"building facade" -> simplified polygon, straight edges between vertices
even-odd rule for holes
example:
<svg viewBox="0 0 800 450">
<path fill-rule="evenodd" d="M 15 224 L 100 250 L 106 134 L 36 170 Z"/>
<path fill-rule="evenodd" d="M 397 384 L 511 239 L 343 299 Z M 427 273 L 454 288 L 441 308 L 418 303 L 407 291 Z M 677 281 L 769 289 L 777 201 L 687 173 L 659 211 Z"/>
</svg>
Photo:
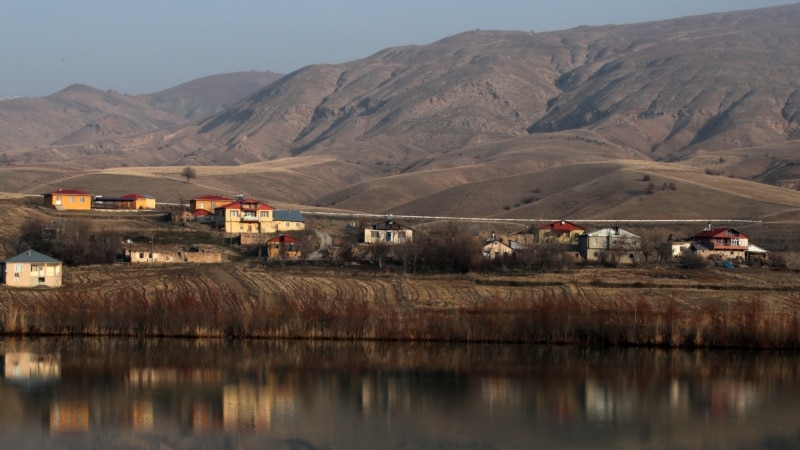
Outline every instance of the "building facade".
<svg viewBox="0 0 800 450">
<path fill-rule="evenodd" d="M 364 233 L 364 242 L 368 244 L 373 243 L 378 243 L 399 244 L 413 241 L 413 230 L 410 228 L 397 222 L 392 219 L 387 219 L 385 221 L 373 224 L 369 227 L 365 228 Z"/>
<path fill-rule="evenodd" d="M 240 235 L 251 234 L 260 235 L 277 232 L 276 226 L 272 213 L 275 208 L 253 199 L 244 199 L 215 208 L 215 226 L 223 230 L 227 233 Z"/>
<path fill-rule="evenodd" d="M 8 259 L 2 263 L 3 280 L 6 285 L 16 287 L 60 287 L 62 284 L 62 271 L 63 265 L 61 261 L 48 256 L 34 250 L 27 250 L 27 251 Z"/>
<path fill-rule="evenodd" d="M 579 236 L 578 249 L 579 253 L 584 260 L 589 261 L 597 261 L 612 264 L 631 264 L 637 262 L 641 255 L 641 237 L 617 226 L 613 227 L 600 229 L 589 233 L 585 233 Z"/>
<path fill-rule="evenodd" d="M 91 210 L 92 206 L 92 195 L 82 191 L 71 189 L 64 189 L 60 188 L 57 190 L 49 193 L 43 194 L 43 202 L 45 206 L 54 208 L 58 210 Z"/>
<path fill-rule="evenodd" d="M 749 245 L 749 237 L 732 228 L 713 228 L 709 225 L 706 229 L 692 236 L 692 249 L 699 255 L 706 258 L 728 260 L 745 259 L 746 257 Z"/>
</svg>

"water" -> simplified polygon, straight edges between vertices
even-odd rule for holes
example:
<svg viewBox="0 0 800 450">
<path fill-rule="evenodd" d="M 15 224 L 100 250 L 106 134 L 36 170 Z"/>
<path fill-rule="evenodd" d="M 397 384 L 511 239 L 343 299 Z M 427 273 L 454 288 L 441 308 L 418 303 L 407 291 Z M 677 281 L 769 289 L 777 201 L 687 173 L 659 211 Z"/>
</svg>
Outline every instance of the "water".
<svg viewBox="0 0 800 450">
<path fill-rule="evenodd" d="M 136 339 L 25 339 L 0 339 L 0 448 L 115 448 L 437 449 L 625 448 L 800 448 L 800 356 L 793 353 L 727 351 L 676 351 L 516 345 L 423 345 L 406 343 Z"/>
</svg>

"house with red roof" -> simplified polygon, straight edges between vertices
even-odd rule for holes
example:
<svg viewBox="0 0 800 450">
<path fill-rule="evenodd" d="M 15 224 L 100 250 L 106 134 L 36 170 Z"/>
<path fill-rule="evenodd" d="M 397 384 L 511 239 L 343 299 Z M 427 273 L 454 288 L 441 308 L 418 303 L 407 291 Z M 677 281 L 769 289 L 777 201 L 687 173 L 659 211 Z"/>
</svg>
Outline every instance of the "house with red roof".
<svg viewBox="0 0 800 450">
<path fill-rule="evenodd" d="M 579 241 L 579 236 L 583 234 L 586 230 L 582 227 L 565 220 L 560 220 L 539 226 L 537 230 L 537 243 L 550 244 L 560 244 L 577 245 Z"/>
<path fill-rule="evenodd" d="M 54 208 L 58 210 L 91 210 L 92 206 L 92 194 L 78 190 L 60 188 L 55 191 L 43 194 L 43 202 L 45 206 Z"/>
<path fill-rule="evenodd" d="M 233 234 L 243 237 L 243 244 L 245 235 L 247 235 L 248 241 L 255 243 L 262 243 L 267 239 L 260 239 L 264 234 L 277 232 L 276 224 L 272 215 L 273 207 L 253 199 L 242 199 L 220 206 L 215 209 L 215 226 L 221 229 L 226 233 Z"/>
<path fill-rule="evenodd" d="M 234 200 L 218 195 L 204 195 L 199 197 L 189 200 L 189 211 L 192 215 L 195 221 L 202 223 L 211 224 L 215 224 L 215 209 L 219 207 L 232 203 Z"/>
<path fill-rule="evenodd" d="M 129 210 L 152 209 L 156 209 L 156 201 L 154 197 L 146 195 L 142 195 L 134 193 L 130 193 L 119 197 L 102 197 L 98 196 L 95 200 L 95 206 L 108 208 Z"/>
<path fill-rule="evenodd" d="M 690 250 L 702 257 L 707 258 L 727 260 L 744 259 L 746 258 L 749 245 L 749 237 L 735 229 L 731 228 L 713 228 L 710 224 L 704 230 L 692 236 Z"/>
<path fill-rule="evenodd" d="M 294 237 L 284 234 L 270 239 L 266 241 L 267 251 L 267 258 L 272 259 L 299 259 L 302 255 L 302 242 Z"/>
</svg>

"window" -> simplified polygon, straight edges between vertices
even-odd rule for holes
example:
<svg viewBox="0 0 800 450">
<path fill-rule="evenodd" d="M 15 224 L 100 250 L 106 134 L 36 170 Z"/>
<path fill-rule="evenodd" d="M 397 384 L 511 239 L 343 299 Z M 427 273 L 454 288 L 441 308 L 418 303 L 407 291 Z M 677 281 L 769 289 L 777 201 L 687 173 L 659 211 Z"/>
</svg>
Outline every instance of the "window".
<svg viewBox="0 0 800 450">
<path fill-rule="evenodd" d="M 200 202 L 198 206 L 198 209 L 205 209 L 205 202 Z M 212 205 L 213 207 L 213 204 Z"/>
<path fill-rule="evenodd" d="M 376 231 L 372 231 L 371 233 L 371 237 L 374 239 L 379 239 L 380 237 L 380 232 Z"/>
<path fill-rule="evenodd" d="M 260 216 L 263 218 L 269 218 L 269 211 L 261 211 Z"/>
<path fill-rule="evenodd" d="M 14 272 L 18 273 L 23 271 L 23 264 L 19 263 L 15 263 L 17 264 L 14 264 Z"/>
<path fill-rule="evenodd" d="M 70 203 L 74 203 L 74 197 L 72 196 L 70 196 L 69 201 Z"/>
<path fill-rule="evenodd" d="M 79 199 L 80 203 L 85 203 L 85 197 L 80 197 Z"/>
<path fill-rule="evenodd" d="M 238 217 L 239 215 L 239 211 L 235 210 L 231 210 L 230 213 L 230 217 Z"/>
<path fill-rule="evenodd" d="M 386 242 L 392 242 L 393 233 L 391 232 L 387 232 L 386 235 Z"/>
</svg>

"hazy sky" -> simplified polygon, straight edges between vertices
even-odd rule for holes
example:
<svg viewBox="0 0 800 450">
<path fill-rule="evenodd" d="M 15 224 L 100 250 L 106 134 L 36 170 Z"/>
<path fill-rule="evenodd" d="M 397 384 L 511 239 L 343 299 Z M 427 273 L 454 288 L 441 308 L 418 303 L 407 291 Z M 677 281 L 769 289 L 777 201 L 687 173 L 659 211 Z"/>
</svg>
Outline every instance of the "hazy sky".
<svg viewBox="0 0 800 450">
<path fill-rule="evenodd" d="M 791 0 L 496 0 L 488 1 L 464 0 L 25 0 L 0 0 L 0 98 L 15 96 L 45 96 L 75 83 L 132 94 L 152 93 L 207 75 L 250 70 L 287 73 L 313 63 L 338 63 L 366 57 L 386 47 L 413 44 L 426 44 L 463 31 L 478 29 L 550 31 L 588 25 L 632 23 L 713 12 L 755 8 L 791 3 Z"/>
</svg>

